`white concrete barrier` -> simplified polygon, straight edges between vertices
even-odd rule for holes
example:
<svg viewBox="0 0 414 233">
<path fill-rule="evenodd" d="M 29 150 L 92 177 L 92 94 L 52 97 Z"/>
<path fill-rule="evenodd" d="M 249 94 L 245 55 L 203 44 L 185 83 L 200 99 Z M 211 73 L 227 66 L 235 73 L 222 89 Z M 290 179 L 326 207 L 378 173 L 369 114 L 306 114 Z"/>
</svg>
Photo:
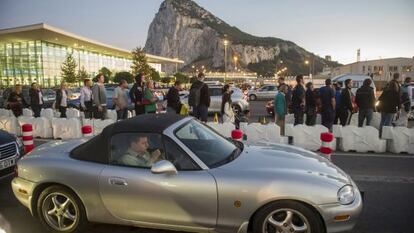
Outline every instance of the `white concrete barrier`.
<svg viewBox="0 0 414 233">
<path fill-rule="evenodd" d="M 111 124 L 115 123 L 115 121 L 109 119 L 105 120 L 93 119 L 84 119 L 83 122 L 83 126 L 87 125 L 92 126 L 93 130 L 93 134 L 94 136 L 100 134 L 103 130 L 106 127 Z"/>
<path fill-rule="evenodd" d="M 80 138 L 82 137 L 81 128 L 81 123 L 79 119 L 72 118 L 68 119 L 62 118 L 54 118 L 52 121 L 53 134 L 53 138 L 56 139 L 63 139 L 61 140 L 70 139 Z"/>
<path fill-rule="evenodd" d="M 373 128 L 379 129 L 381 117 L 381 114 L 377 112 L 375 112 L 374 111 L 373 116 L 370 126 L 375 127 Z M 354 113 L 352 116 L 351 120 L 350 125 L 354 126 L 358 126 L 358 123 L 359 113 Z M 363 127 L 364 126 L 366 126 L 366 121 L 365 119 Z"/>
<path fill-rule="evenodd" d="M 285 128 L 285 135 L 293 137 L 293 145 L 309 150 L 313 151 L 317 151 L 320 149 L 322 142 L 320 138 L 321 133 L 328 132 L 330 131 L 325 127 L 321 125 L 309 126 L 303 125 L 299 125 L 293 126 L 293 124 L 287 124 Z M 333 144 L 333 148 L 335 151 L 336 145 L 336 141 L 334 141 Z"/>
<path fill-rule="evenodd" d="M 66 112 L 66 118 L 69 119 L 73 118 L 78 119 L 80 118 L 80 111 L 74 108 L 68 108 Z"/>
<path fill-rule="evenodd" d="M 6 117 L 8 116 L 0 116 L 0 129 L 1 129 L 15 135 L 20 136 L 21 136 L 21 129 L 20 129 L 18 121 L 16 117 L 12 116 Z"/>
<path fill-rule="evenodd" d="M 10 117 L 13 116 L 13 112 L 11 110 L 5 109 L 0 109 L 0 116 Z"/>
<path fill-rule="evenodd" d="M 208 122 L 207 125 L 214 129 L 216 131 L 223 136 L 227 138 L 230 137 L 231 137 L 231 131 L 235 129 L 235 125 L 231 123 L 225 123 L 221 124 L 212 122 Z"/>
<path fill-rule="evenodd" d="M 50 120 L 51 121 L 54 117 L 54 113 L 53 109 L 49 108 L 45 109 L 42 109 L 40 115 L 42 117 L 44 117 Z"/>
<path fill-rule="evenodd" d="M 33 117 L 34 114 L 32 110 L 27 108 L 24 108 L 22 113 L 24 113 L 21 115 L 28 117 Z"/>
<path fill-rule="evenodd" d="M 263 125 L 259 123 L 253 123 L 251 124 L 242 124 L 241 123 L 240 128 L 247 136 L 247 142 L 253 144 L 260 142 L 263 143 L 278 143 L 287 144 L 288 140 L 287 137 L 284 137 L 280 135 L 280 127 L 274 123 L 270 123 L 266 125 Z"/>
<path fill-rule="evenodd" d="M 414 128 L 398 127 L 383 126 L 382 138 L 388 140 L 388 146 L 387 150 L 393 153 L 405 153 L 414 154 Z"/>
<path fill-rule="evenodd" d="M 285 116 L 285 122 L 286 126 L 288 124 L 294 124 L 294 114 L 289 114 Z"/>
<path fill-rule="evenodd" d="M 334 125 L 333 130 L 335 137 L 340 139 L 339 147 L 338 145 L 339 150 L 347 152 L 354 151 L 362 153 L 371 152 L 382 153 L 386 151 L 386 141 L 379 138 L 379 131 L 375 128 L 371 126 L 366 126 L 361 128 L 356 126 L 351 125 L 343 127 L 339 125 Z"/>
<path fill-rule="evenodd" d="M 37 117 L 39 118 L 21 116 L 19 118 L 18 116 L 19 127 L 21 127 L 25 124 L 29 124 L 32 125 L 33 129 L 33 137 L 38 138 L 53 138 L 53 130 L 52 125 L 50 120 L 44 117 Z"/>
<path fill-rule="evenodd" d="M 109 119 L 115 122 L 116 120 L 117 122 L 117 114 L 116 110 L 107 110 L 106 119 Z"/>
</svg>

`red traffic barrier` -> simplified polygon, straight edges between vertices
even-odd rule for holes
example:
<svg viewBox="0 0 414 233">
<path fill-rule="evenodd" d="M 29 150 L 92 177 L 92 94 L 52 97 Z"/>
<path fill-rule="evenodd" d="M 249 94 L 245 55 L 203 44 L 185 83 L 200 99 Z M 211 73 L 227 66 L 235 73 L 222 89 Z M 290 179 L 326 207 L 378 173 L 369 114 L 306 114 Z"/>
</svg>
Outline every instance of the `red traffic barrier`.
<svg viewBox="0 0 414 233">
<path fill-rule="evenodd" d="M 236 129 L 232 131 L 231 134 L 232 139 L 237 140 L 241 140 L 243 139 L 243 135 L 244 135 L 242 131 L 237 129 Z"/>
<path fill-rule="evenodd" d="M 84 137 L 88 137 L 93 136 L 93 130 L 92 126 L 88 125 L 86 125 L 82 127 L 82 133 Z"/>
<path fill-rule="evenodd" d="M 33 130 L 33 126 L 30 124 L 26 124 L 22 125 L 22 133 L 23 137 L 22 138 L 25 151 L 27 153 L 31 152 L 34 148 Z"/>
<path fill-rule="evenodd" d="M 322 144 L 320 150 L 319 150 L 322 155 L 328 159 L 331 160 L 331 156 L 333 152 L 332 145 L 333 140 L 334 142 L 334 136 L 332 133 L 328 132 L 324 133 L 321 133 L 320 140 L 321 138 Z"/>
</svg>

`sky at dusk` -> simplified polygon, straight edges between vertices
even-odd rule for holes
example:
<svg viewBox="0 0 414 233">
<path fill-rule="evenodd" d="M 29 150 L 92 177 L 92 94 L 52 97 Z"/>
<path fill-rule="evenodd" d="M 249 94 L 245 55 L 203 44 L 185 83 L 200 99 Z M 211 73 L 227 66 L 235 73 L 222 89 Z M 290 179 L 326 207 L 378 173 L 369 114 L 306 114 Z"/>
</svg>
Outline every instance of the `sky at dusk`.
<svg viewBox="0 0 414 233">
<path fill-rule="evenodd" d="M 333 59 L 345 64 L 356 61 L 356 49 L 361 48 L 362 60 L 396 57 L 414 57 L 414 0 L 312 0 L 194 0 L 200 5 L 228 23 L 256 36 L 271 36 L 292 41 L 309 51 L 322 56 L 331 55 Z M 148 28 L 160 5 L 162 0 L 62 0 L 0 0 L 0 29 L 39 23 L 42 22 L 76 34 L 118 47 L 128 49 L 145 45 Z"/>
</svg>

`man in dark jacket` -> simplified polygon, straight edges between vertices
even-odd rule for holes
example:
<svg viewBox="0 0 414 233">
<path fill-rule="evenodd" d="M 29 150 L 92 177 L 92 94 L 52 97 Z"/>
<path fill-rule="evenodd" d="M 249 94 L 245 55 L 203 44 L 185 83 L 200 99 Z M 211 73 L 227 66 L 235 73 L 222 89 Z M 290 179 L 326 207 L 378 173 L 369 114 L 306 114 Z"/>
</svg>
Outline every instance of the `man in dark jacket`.
<svg viewBox="0 0 414 233">
<path fill-rule="evenodd" d="M 168 92 L 166 97 L 167 101 L 167 113 L 174 113 L 179 114 L 181 109 L 181 103 L 179 93 L 180 90 L 181 92 L 181 83 L 180 81 L 176 81 L 173 87 L 170 88 Z"/>
<path fill-rule="evenodd" d="M 136 115 L 145 114 L 145 106 L 143 102 L 144 92 L 144 86 L 145 77 L 143 73 L 139 73 L 135 78 L 135 82 L 133 86 L 130 91 L 129 95 L 130 95 L 131 102 L 135 104 L 135 111 Z"/>
<path fill-rule="evenodd" d="M 297 75 L 296 80 L 297 84 L 292 93 L 292 106 L 294 114 L 295 122 L 294 120 L 294 125 L 303 124 L 304 122 L 305 102 L 305 95 L 304 80 L 302 75 Z"/>
<path fill-rule="evenodd" d="M 391 125 L 396 113 L 398 112 L 401 106 L 401 98 L 400 89 L 401 89 L 398 82 L 398 75 L 394 75 L 394 80 L 390 81 L 379 98 L 380 106 L 379 104 L 381 114 L 380 133 L 380 138 L 382 135 L 382 130 L 383 126 L 391 126 Z"/>
<path fill-rule="evenodd" d="M 34 114 L 34 117 L 40 117 L 40 113 L 44 102 L 43 101 L 43 97 L 42 92 L 39 87 L 37 83 L 32 83 L 29 91 L 30 101 L 30 106 Z"/>
<path fill-rule="evenodd" d="M 199 73 L 201 74 L 198 74 L 197 81 L 195 81 L 192 85 L 190 89 L 190 93 L 188 101 L 189 105 L 193 108 L 193 115 L 197 118 L 204 122 L 207 122 L 208 114 L 208 108 L 210 105 L 210 97 L 208 85 L 203 82 L 205 77 L 203 73 Z"/>
<path fill-rule="evenodd" d="M 345 88 L 342 90 L 340 100 L 339 108 L 338 108 L 340 120 L 341 125 L 344 126 L 351 124 L 350 123 L 353 111 L 353 107 L 352 100 L 353 95 L 351 90 L 352 86 L 352 82 L 353 83 L 351 79 L 347 79 L 346 81 L 345 79 Z"/>
<path fill-rule="evenodd" d="M 363 86 L 357 90 L 355 100 L 357 105 L 359 109 L 358 122 L 358 127 L 363 127 L 363 125 L 366 118 L 366 124 L 368 127 L 371 123 L 373 117 L 373 113 L 375 109 L 375 96 L 374 89 L 370 86 L 372 85 L 372 81 L 369 77 L 363 81 Z"/>
</svg>

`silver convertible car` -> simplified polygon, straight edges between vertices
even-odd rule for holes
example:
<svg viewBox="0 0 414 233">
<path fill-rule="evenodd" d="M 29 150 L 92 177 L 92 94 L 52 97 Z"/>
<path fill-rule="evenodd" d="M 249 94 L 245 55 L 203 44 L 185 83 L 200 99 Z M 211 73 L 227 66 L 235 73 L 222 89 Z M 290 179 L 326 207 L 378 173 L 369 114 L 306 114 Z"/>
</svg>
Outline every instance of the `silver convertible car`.
<svg viewBox="0 0 414 233">
<path fill-rule="evenodd" d="M 88 222 L 94 222 L 193 232 L 224 232 L 285 233 L 289 232 L 318 233 L 328 233 L 349 231 L 353 228 L 362 209 L 362 200 L 360 192 L 349 176 L 330 162 L 317 154 L 293 147 L 279 145 L 263 146 L 251 146 L 225 138 L 193 118 L 166 114 L 162 115 L 143 115 L 110 125 L 99 135 L 89 139 L 47 143 L 37 148 L 18 162 L 18 173 L 12 182 L 13 191 L 18 200 L 31 211 L 32 215 L 39 219 L 48 230 L 61 233 L 81 232 Z"/>
</svg>

